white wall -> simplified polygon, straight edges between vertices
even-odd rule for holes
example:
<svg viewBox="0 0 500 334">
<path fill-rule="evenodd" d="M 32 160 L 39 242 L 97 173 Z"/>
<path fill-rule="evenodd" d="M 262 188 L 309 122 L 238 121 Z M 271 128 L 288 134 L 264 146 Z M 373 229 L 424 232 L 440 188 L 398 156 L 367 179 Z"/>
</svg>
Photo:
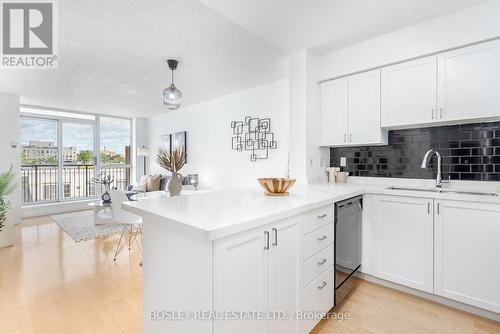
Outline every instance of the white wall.
<svg viewBox="0 0 500 334">
<path fill-rule="evenodd" d="M 20 142 L 19 103 L 19 96 L 0 93 L 0 113 L 2 122 L 0 128 L 0 173 L 7 171 L 12 166 L 19 177 L 20 169 L 20 150 L 19 152 Z M 6 226 L 0 236 L 0 244 L 5 241 L 5 237 L 13 232 L 13 224 L 20 224 L 20 191 L 18 186 L 16 190 L 7 197 L 12 206 L 10 215 Z M 14 141 L 18 146 L 14 149 L 11 145 Z"/>
<path fill-rule="evenodd" d="M 196 105 L 191 106 L 175 111 L 165 111 L 165 114 L 148 119 L 149 145 L 154 153 L 158 152 L 160 145 L 160 136 L 166 134 L 182 131 L 187 131 L 188 164 L 181 170 L 181 174 L 200 173 L 200 187 L 207 189 L 225 189 L 239 187 L 256 186 L 258 177 L 281 177 L 285 176 L 288 161 L 289 113 L 289 87 L 287 78 L 272 83 L 218 98 Z M 243 120 L 245 116 L 271 117 L 271 129 L 275 134 L 278 145 L 277 150 L 270 150 L 270 159 L 251 162 L 249 158 L 250 152 L 246 151 L 238 152 L 231 149 L 232 130 L 230 127 L 231 121 Z M 164 174 L 168 173 L 152 162 L 151 167 L 151 172 Z"/>
<path fill-rule="evenodd" d="M 297 183 L 307 183 L 307 169 L 306 116 L 306 107 L 307 101 L 306 82 L 307 72 L 306 63 L 307 51 L 300 51 L 291 55 L 289 59 L 289 99 L 290 109 L 289 113 L 290 121 L 290 176 L 297 179 Z"/>
<path fill-rule="evenodd" d="M 385 65 L 474 43 L 494 38 L 500 37 L 500 0 L 491 0 L 471 7 L 393 32 L 379 36 L 339 50 L 321 56 L 319 60 L 319 70 L 317 78 L 320 81 Z"/>
<path fill-rule="evenodd" d="M 319 106 L 320 94 L 320 87 L 318 82 L 316 81 L 318 61 L 316 56 L 307 51 L 303 50 L 290 55 L 290 67 L 289 71 L 290 79 L 290 157 L 291 175 L 297 178 L 300 183 L 313 183 L 326 181 L 326 176 L 325 167 L 329 165 L 329 148 L 319 148 L 320 136 L 320 110 Z"/>
</svg>

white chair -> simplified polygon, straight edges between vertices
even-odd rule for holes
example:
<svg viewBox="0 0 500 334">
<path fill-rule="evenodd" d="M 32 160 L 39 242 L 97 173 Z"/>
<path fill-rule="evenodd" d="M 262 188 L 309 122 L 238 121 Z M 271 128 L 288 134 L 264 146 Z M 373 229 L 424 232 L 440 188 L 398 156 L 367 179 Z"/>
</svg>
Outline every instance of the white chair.
<svg viewBox="0 0 500 334">
<path fill-rule="evenodd" d="M 129 251 L 133 242 L 135 241 L 142 255 L 142 218 L 136 215 L 130 213 L 122 209 L 122 202 L 128 202 L 129 200 L 124 191 L 116 189 L 110 191 L 112 206 L 113 223 L 123 224 L 123 228 L 121 234 L 114 256 L 114 262 L 120 252 L 128 245 Z M 123 236 L 128 233 L 128 238 Z"/>
</svg>

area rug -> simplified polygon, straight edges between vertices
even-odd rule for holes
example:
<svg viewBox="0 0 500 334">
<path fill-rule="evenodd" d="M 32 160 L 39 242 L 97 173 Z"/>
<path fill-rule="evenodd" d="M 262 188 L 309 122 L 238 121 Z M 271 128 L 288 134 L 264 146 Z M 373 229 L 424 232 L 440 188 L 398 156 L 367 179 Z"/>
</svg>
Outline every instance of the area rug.
<svg viewBox="0 0 500 334">
<path fill-rule="evenodd" d="M 56 215 L 51 216 L 52 220 L 68 235 L 77 242 L 106 237 L 118 233 L 122 231 L 123 226 L 119 224 L 112 224 L 94 225 L 94 211 L 81 211 L 79 212 L 75 212 Z"/>
</svg>

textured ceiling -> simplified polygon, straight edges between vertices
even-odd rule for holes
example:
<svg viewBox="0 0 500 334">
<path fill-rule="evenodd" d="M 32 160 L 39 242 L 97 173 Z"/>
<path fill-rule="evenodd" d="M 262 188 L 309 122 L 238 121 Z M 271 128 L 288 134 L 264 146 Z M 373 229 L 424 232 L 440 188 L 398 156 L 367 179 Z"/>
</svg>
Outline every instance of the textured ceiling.
<svg viewBox="0 0 500 334">
<path fill-rule="evenodd" d="M 21 95 L 21 103 L 56 108 L 133 117 L 145 117 L 169 111 L 162 104 L 162 89 L 169 85 L 170 73 L 163 60 L 170 57 L 180 59 L 179 69 L 176 73 L 176 84 L 183 93 L 183 106 L 195 104 L 206 100 L 287 77 L 288 67 L 286 53 L 306 48 L 320 54 L 390 31 L 447 13 L 482 1 L 476 0 L 230 0 L 79 0 L 58 1 L 59 11 L 59 68 L 55 70 L 0 70 L 0 91 Z"/>
<path fill-rule="evenodd" d="M 162 91 L 170 82 L 170 73 L 163 60 L 169 57 L 178 58 L 180 62 L 176 75 L 176 84 L 183 93 L 184 106 L 201 102 L 212 98 L 277 80 L 287 75 L 287 58 L 280 50 L 252 34 L 208 7 L 195 0 L 143 0 L 139 1 L 93 0 L 59 0 L 59 66 L 57 70 L 0 70 L 0 92 L 20 94 L 22 103 L 80 111 L 128 116 L 149 116 L 168 111 L 162 104 Z"/>
<path fill-rule="evenodd" d="M 406 27 L 469 6 L 485 1 L 483 0 L 199 0 L 258 36 L 268 41 L 287 53 L 305 49 L 309 49 L 314 53 L 319 55 L 386 33 Z"/>
</svg>

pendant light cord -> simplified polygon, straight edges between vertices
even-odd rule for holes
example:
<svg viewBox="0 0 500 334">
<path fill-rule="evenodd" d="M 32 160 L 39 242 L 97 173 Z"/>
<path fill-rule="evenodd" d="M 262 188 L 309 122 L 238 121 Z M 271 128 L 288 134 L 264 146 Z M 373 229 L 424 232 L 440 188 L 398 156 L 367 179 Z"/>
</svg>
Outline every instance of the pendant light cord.
<svg viewBox="0 0 500 334">
<path fill-rule="evenodd" d="M 174 84 L 174 71 L 175 70 L 171 69 L 171 84 Z"/>
</svg>

